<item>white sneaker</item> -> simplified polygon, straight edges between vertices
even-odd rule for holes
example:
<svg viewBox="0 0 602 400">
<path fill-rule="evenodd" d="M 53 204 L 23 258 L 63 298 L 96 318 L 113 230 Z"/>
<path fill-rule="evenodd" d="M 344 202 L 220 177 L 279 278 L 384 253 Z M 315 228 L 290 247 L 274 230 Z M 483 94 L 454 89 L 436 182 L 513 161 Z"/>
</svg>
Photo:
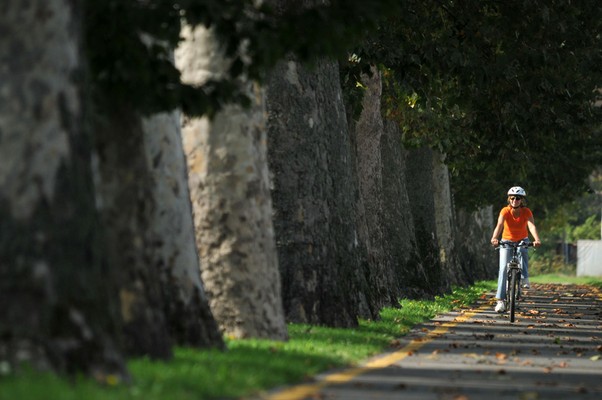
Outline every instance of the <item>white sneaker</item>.
<svg viewBox="0 0 602 400">
<path fill-rule="evenodd" d="M 496 305 L 495 307 L 495 311 L 499 313 L 503 313 L 504 312 L 506 307 L 505 306 L 505 302 L 502 300 L 498 300 Z"/>
<path fill-rule="evenodd" d="M 530 283 L 528 278 L 523 280 L 523 288 L 528 289 L 530 289 Z"/>
</svg>

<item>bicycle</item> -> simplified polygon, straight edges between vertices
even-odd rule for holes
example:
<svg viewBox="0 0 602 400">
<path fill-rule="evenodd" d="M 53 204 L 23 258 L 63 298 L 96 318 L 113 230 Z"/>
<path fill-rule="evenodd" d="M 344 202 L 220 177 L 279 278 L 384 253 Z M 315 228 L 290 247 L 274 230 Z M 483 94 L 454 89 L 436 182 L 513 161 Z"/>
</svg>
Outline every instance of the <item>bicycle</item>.
<svg viewBox="0 0 602 400">
<path fill-rule="evenodd" d="M 522 272 L 522 260 L 519 254 L 521 248 L 533 247 L 533 243 L 522 241 L 516 242 L 504 241 L 500 242 L 496 250 L 501 247 L 508 248 L 512 248 L 512 255 L 510 260 L 507 264 L 506 301 L 509 305 L 510 313 L 510 321 L 512 324 L 515 320 L 515 314 L 517 303 L 521 298 L 521 284 L 520 284 Z"/>
</svg>

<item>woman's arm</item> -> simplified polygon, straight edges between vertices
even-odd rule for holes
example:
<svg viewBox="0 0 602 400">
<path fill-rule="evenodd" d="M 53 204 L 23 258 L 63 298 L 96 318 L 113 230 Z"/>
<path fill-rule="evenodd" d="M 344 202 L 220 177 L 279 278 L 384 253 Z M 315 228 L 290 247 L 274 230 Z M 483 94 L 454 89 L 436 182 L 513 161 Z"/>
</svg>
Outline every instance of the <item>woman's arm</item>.
<svg viewBox="0 0 602 400">
<path fill-rule="evenodd" d="M 498 237 L 499 237 L 502 231 L 504 222 L 504 218 L 502 214 L 500 214 L 498 218 L 497 224 L 493 232 L 492 236 L 491 241 L 490 241 L 493 246 L 497 246 L 499 243 Z"/>
<path fill-rule="evenodd" d="M 541 243 L 533 217 L 530 217 L 527 222 L 527 224 L 528 228 L 532 235 L 534 239 L 534 246 L 537 247 L 541 245 Z"/>
</svg>

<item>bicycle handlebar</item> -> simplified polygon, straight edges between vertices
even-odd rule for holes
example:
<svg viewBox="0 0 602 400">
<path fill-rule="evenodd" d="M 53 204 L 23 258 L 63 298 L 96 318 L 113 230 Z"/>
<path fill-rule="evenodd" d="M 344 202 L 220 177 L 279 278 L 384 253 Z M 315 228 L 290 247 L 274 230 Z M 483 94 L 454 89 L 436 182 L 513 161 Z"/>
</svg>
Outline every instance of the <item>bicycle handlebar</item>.
<svg viewBox="0 0 602 400">
<path fill-rule="evenodd" d="M 502 247 L 518 248 L 522 248 L 533 247 L 535 243 L 529 242 L 520 241 L 518 242 L 513 242 L 509 241 L 503 242 L 500 241 L 497 247 L 493 248 L 497 250 Z"/>
</svg>

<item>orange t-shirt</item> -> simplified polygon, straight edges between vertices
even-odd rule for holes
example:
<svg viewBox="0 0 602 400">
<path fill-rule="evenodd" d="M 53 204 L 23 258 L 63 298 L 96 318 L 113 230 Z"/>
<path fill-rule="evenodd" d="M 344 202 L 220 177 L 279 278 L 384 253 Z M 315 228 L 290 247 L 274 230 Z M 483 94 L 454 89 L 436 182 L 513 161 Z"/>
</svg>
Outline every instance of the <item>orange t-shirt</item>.
<svg viewBox="0 0 602 400">
<path fill-rule="evenodd" d="M 511 212 L 512 208 L 509 205 L 500 211 L 500 215 L 504 217 L 504 225 L 502 239 L 516 242 L 528 237 L 527 222 L 533 215 L 530 209 L 526 207 L 520 208 L 520 215 L 516 219 Z"/>
</svg>

